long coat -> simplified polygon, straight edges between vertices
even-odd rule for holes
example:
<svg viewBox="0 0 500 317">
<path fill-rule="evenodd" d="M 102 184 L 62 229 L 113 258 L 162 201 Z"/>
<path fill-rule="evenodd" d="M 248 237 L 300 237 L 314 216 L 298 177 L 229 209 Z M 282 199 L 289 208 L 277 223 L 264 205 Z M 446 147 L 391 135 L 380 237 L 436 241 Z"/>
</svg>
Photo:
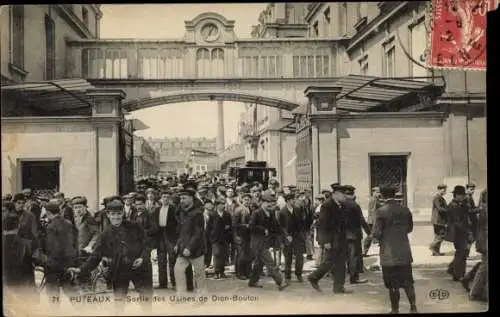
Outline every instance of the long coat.
<svg viewBox="0 0 500 317">
<path fill-rule="evenodd" d="M 145 231 L 146 236 L 149 240 L 150 246 L 152 249 L 157 248 L 157 244 L 155 240 L 153 238 L 152 240 L 153 232 L 153 225 L 152 214 L 151 214 L 146 210 L 140 213 L 136 210 L 134 209 L 132 212 L 131 216 L 131 220 L 130 222 L 137 224 Z"/>
<path fill-rule="evenodd" d="M 476 250 L 482 254 L 487 255 L 488 251 L 488 208 L 487 204 L 481 204 L 479 213 L 478 222 L 478 230 L 476 242 Z"/>
<path fill-rule="evenodd" d="M 232 224 L 232 219 L 230 213 L 225 211 L 221 217 L 217 212 L 210 214 L 206 230 L 208 239 L 211 244 L 222 244 L 229 243 L 232 239 L 232 234 L 231 230 Z"/>
<path fill-rule="evenodd" d="M 363 215 L 361 207 L 354 201 L 348 201 L 344 204 L 349 211 L 347 221 L 346 235 L 348 240 L 361 240 L 363 237 L 362 232 L 362 228 L 369 235 L 371 230 Z"/>
<path fill-rule="evenodd" d="M 250 241 L 250 236 L 249 223 L 251 214 L 249 208 L 242 206 L 236 208 L 232 218 L 233 237 L 235 242 L 240 239 L 246 241 Z"/>
<path fill-rule="evenodd" d="M 89 246 L 93 247 L 97 239 L 99 232 L 99 227 L 97 222 L 93 216 L 87 211 L 82 217 L 80 224 L 76 220 L 78 217 L 75 220 L 75 224 L 77 229 L 77 236 L 78 250 L 79 252 L 86 247 Z"/>
<path fill-rule="evenodd" d="M 166 227 L 160 227 L 159 222 L 159 218 L 160 212 L 162 207 L 158 207 L 153 214 L 152 219 L 152 224 L 153 228 L 152 233 L 152 237 L 160 243 L 167 242 L 175 244 L 178 234 L 178 227 L 179 221 L 178 216 L 178 212 L 177 208 L 173 205 L 169 203 L 167 214 L 167 223 Z"/>
<path fill-rule="evenodd" d="M 346 235 L 347 223 L 347 208 L 341 204 L 340 205 L 332 199 L 328 199 L 321 205 L 317 223 L 317 239 L 320 245 L 323 245 L 327 243 L 331 244 L 332 249 L 340 249 L 344 248 L 347 249 L 347 239 Z"/>
<path fill-rule="evenodd" d="M 432 212 L 431 221 L 433 225 L 440 225 L 442 226 L 447 225 L 447 217 L 446 213 L 447 207 L 446 201 L 440 194 L 436 194 L 433 199 L 432 204 Z"/>
<path fill-rule="evenodd" d="M 279 216 L 279 222 L 282 232 L 281 236 L 285 238 L 284 242 L 285 248 L 290 247 L 296 250 L 300 253 L 306 253 L 306 241 L 308 226 L 307 228 L 308 221 L 306 212 L 305 208 L 296 207 L 292 207 L 293 211 L 291 213 L 287 206 L 281 208 Z M 288 242 L 286 239 L 287 235 L 292 237 L 292 242 Z"/>
<path fill-rule="evenodd" d="M 453 242 L 457 243 L 466 241 L 472 237 L 472 232 L 469 223 L 469 210 L 468 206 L 466 202 L 460 202 L 457 200 L 453 199 L 449 204 L 447 208 L 448 224 L 447 232 L 444 238 L 446 241 Z"/>
<path fill-rule="evenodd" d="M 382 266 L 391 266 L 408 265 L 413 262 L 412 254 L 410 245 L 408 235 L 413 229 L 413 221 L 411 212 L 408 208 L 399 204 L 394 200 L 388 200 L 386 204 L 377 210 L 377 217 L 375 221 L 372 234 L 374 238 L 378 240 L 380 245 L 380 262 Z"/>
</svg>

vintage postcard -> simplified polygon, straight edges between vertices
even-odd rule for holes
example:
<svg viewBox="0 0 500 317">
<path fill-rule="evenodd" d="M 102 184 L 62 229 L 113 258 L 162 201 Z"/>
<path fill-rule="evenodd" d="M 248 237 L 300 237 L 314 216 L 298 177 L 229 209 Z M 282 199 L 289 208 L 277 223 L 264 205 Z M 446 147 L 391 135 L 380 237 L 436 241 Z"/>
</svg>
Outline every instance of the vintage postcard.
<svg viewBox="0 0 500 317">
<path fill-rule="evenodd" d="M 422 1 L 196 4 L 91 4 L 7 5 L 0 7 L 1 27 L 2 268 L 5 316 L 54 316 L 308 314 L 349 314 L 483 312 L 489 310 L 486 139 L 486 17 L 498 7 L 498 0 L 433 0 Z"/>
</svg>

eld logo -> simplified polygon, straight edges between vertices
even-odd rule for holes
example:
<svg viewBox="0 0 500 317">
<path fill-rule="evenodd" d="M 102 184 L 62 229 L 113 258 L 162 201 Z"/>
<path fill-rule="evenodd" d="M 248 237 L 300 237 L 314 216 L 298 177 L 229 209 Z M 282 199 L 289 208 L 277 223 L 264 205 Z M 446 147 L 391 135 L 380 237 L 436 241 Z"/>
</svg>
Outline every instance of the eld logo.
<svg viewBox="0 0 500 317">
<path fill-rule="evenodd" d="M 434 289 L 430 291 L 429 294 L 430 299 L 437 300 L 443 300 L 448 299 L 450 295 L 449 292 L 449 291 L 442 289 Z"/>
</svg>

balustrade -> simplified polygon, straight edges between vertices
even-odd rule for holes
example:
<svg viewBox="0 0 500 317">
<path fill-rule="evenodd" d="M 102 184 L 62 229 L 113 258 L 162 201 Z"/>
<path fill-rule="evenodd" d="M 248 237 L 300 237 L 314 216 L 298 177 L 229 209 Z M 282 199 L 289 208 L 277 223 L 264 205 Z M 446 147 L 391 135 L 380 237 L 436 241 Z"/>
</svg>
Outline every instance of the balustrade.
<svg viewBox="0 0 500 317">
<path fill-rule="evenodd" d="M 287 42 L 285 46 L 279 43 L 261 42 L 244 42 L 231 47 L 188 47 L 183 43 L 161 43 L 157 44 L 135 42 L 129 43 L 116 40 L 89 41 L 70 41 L 70 56 L 75 59 L 67 66 L 71 76 L 93 79 L 158 79 L 211 78 L 209 79 L 238 78 L 299 78 L 336 77 L 335 65 L 336 55 L 331 42 L 312 40 L 310 44 L 305 40 Z"/>
</svg>

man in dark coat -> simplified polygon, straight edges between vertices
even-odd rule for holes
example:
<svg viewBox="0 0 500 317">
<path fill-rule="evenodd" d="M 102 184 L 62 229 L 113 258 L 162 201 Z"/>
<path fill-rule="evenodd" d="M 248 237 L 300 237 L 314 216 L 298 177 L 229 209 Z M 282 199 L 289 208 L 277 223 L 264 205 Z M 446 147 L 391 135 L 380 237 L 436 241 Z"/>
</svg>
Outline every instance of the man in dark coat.
<svg viewBox="0 0 500 317">
<path fill-rule="evenodd" d="M 467 207 L 468 205 L 469 213 L 469 219 L 472 236 L 473 241 L 471 239 L 470 244 L 476 240 L 476 237 L 478 229 L 478 216 L 479 210 L 476 206 L 474 199 L 475 188 L 476 188 L 475 184 L 471 183 L 470 183 L 466 185 L 466 196 L 465 200 Z"/>
<path fill-rule="evenodd" d="M 472 232 L 470 225 L 469 210 L 466 199 L 466 191 L 464 187 L 459 185 L 454 188 L 452 201 L 449 204 L 446 211 L 448 218 L 448 227 L 445 239 L 447 241 L 453 242 L 455 249 L 454 259 L 449 264 L 447 272 L 452 276 L 454 281 L 460 281 L 464 276 L 466 268 L 466 262 L 469 252 L 469 245 L 473 239 Z"/>
<path fill-rule="evenodd" d="M 411 211 L 406 207 L 397 202 L 395 198 L 396 189 L 391 187 L 381 187 L 381 193 L 382 197 L 385 201 L 385 205 L 378 209 L 375 222 L 373 229 L 373 236 L 374 240 L 378 241 L 380 246 L 380 260 L 385 288 L 389 289 L 389 293 L 391 304 L 391 313 L 399 313 L 400 288 L 404 289 L 410 303 L 410 313 L 417 313 L 416 300 L 412 270 L 412 265 L 413 259 L 408 234 L 412 232 L 413 228 L 413 223 Z"/>
<path fill-rule="evenodd" d="M 38 249 L 33 258 L 35 263 L 43 266 L 46 285 L 50 298 L 59 297 L 60 293 L 60 286 L 68 296 L 77 295 L 77 289 L 72 285 L 71 280 L 66 277 L 65 270 L 72 265 L 76 265 L 78 252 L 73 243 L 77 238 L 74 237 L 75 232 L 70 221 L 64 218 L 60 211 L 60 206 L 58 200 L 52 199 L 45 207 L 47 214 L 48 222 L 41 235 L 40 244 Z"/>
<path fill-rule="evenodd" d="M 365 279 L 360 279 L 359 274 L 363 271 L 362 242 L 363 235 L 362 231 L 363 229 L 368 237 L 371 233 L 371 229 L 367 223 L 362 213 L 361 207 L 357 203 L 355 200 L 355 186 L 347 185 L 343 187 L 346 198 L 346 207 L 348 210 L 347 229 L 346 231 L 348 243 L 348 269 L 350 277 L 350 284 L 359 284 L 369 282 Z"/>
<path fill-rule="evenodd" d="M 87 275 L 96 267 L 103 258 L 111 259 L 110 276 L 113 286 L 114 297 L 121 300 L 114 301 L 119 313 L 123 312 L 126 297 L 128 292 L 130 282 L 131 280 L 141 296 L 151 298 L 153 292 L 152 285 L 151 272 L 152 268 L 150 257 L 151 251 L 149 238 L 143 229 L 138 224 L 125 221 L 124 217 L 123 204 L 120 200 L 116 199 L 109 202 L 106 206 L 107 212 L 107 216 L 110 220 L 110 224 L 98 238 L 93 252 L 85 263 L 76 268 L 70 268 L 68 271 L 79 274 Z M 141 306 L 145 311 L 150 312 L 152 307 L 152 300 L 141 301 Z"/>
<path fill-rule="evenodd" d="M 269 250 L 273 242 L 271 235 L 275 232 L 280 232 L 278 222 L 275 215 L 277 197 L 271 190 L 266 190 L 261 196 L 262 206 L 253 212 L 250 219 L 249 227 L 251 234 L 251 242 L 250 246 L 253 258 L 255 262 L 251 274 L 248 285 L 250 287 L 262 288 L 263 286 L 258 283 L 262 271 L 262 267 L 266 266 L 268 271 L 273 278 L 280 291 L 290 285 L 284 281 L 278 267 L 274 263 L 273 258 Z"/>
<path fill-rule="evenodd" d="M 200 204 L 196 203 L 197 199 L 195 190 L 191 188 L 186 188 L 180 191 L 180 207 L 183 214 L 180 218 L 179 233 L 177 243 L 174 249 L 177 255 L 177 259 L 174 269 L 176 284 L 178 293 L 187 293 L 186 270 L 191 264 L 194 277 L 194 283 L 198 289 L 202 292 L 206 291 L 204 268 L 204 222 L 203 215 Z"/>
<path fill-rule="evenodd" d="M 286 203 L 286 205 L 280 210 L 279 217 L 279 222 L 283 238 L 284 236 L 284 247 L 283 249 L 285 261 L 285 279 L 289 282 L 291 281 L 292 265 L 292 260 L 295 256 L 295 274 L 299 282 L 303 282 L 302 274 L 304 262 L 304 253 L 306 253 L 306 236 L 308 233 L 308 224 L 307 213 L 309 209 L 294 204 L 295 195 L 292 193 L 283 195 Z"/>
<path fill-rule="evenodd" d="M 233 236 L 233 240 L 237 248 L 236 266 L 236 276 L 240 279 L 246 280 L 250 274 L 251 266 L 250 239 L 249 223 L 251 214 L 250 207 L 252 198 L 250 193 L 243 193 L 241 196 L 241 205 L 236 208 L 232 220 Z"/>
<path fill-rule="evenodd" d="M 333 289 L 334 293 L 350 293 L 353 291 L 345 289 L 345 274 L 348 249 L 348 244 L 346 235 L 348 211 L 345 205 L 345 196 L 343 192 L 343 188 L 340 184 L 336 183 L 332 185 L 332 197 L 324 202 L 321 206 L 317 227 L 318 232 L 318 242 L 324 249 L 324 258 L 319 267 L 308 276 L 308 280 L 313 288 L 321 292 L 318 282 L 326 274 L 334 268 L 333 275 L 334 282 Z"/>
<path fill-rule="evenodd" d="M 161 206 L 156 209 L 153 215 L 153 239 L 156 240 L 156 244 L 158 247 L 158 263 L 159 285 L 160 288 L 168 288 L 167 265 L 168 265 L 172 287 L 176 287 L 174 272 L 176 257 L 174 250 L 175 245 L 177 241 L 178 220 L 176 207 L 170 202 L 170 193 L 166 188 L 163 192 L 160 200 Z"/>
<path fill-rule="evenodd" d="M 215 212 L 215 201 L 216 199 L 211 200 L 207 197 L 204 204 L 204 210 L 203 214 L 204 220 L 204 233 L 205 249 L 204 260 L 205 268 L 209 268 L 212 264 L 213 253 L 212 252 L 212 247 L 210 243 L 208 235 L 209 233 L 207 230 L 207 226 L 211 215 Z"/>
<path fill-rule="evenodd" d="M 26 198 L 25 209 L 33 214 L 36 218 L 37 224 L 41 223 L 40 222 L 41 214 L 41 207 L 37 200 L 33 198 L 33 194 L 31 189 L 25 189 L 22 191 Z"/>
<path fill-rule="evenodd" d="M 73 210 L 66 200 L 65 197 L 64 193 L 60 192 L 58 192 L 54 194 L 54 198 L 58 200 L 60 204 L 60 207 L 61 213 L 65 219 L 69 220 L 73 225 L 76 229 L 74 218 L 74 212 Z"/>
<path fill-rule="evenodd" d="M 231 230 L 232 224 L 232 219 L 230 213 L 225 210 L 228 206 L 225 199 L 219 197 L 216 201 L 216 211 L 210 215 L 209 218 L 206 229 L 208 238 L 212 248 L 214 260 L 214 271 L 216 279 L 227 278 L 225 274 L 225 267 L 228 251 L 229 253 L 229 243 L 232 239 L 232 234 Z"/>
<path fill-rule="evenodd" d="M 443 184 L 437 186 L 437 192 L 433 199 L 432 206 L 432 212 L 431 221 L 433 225 L 434 231 L 434 241 L 431 243 L 430 248 L 433 256 L 439 256 L 444 254 L 440 252 L 440 247 L 444 237 L 446 233 L 447 217 L 446 213 L 447 207 L 446 201 L 443 197 L 446 193 L 447 186 Z"/>
</svg>

